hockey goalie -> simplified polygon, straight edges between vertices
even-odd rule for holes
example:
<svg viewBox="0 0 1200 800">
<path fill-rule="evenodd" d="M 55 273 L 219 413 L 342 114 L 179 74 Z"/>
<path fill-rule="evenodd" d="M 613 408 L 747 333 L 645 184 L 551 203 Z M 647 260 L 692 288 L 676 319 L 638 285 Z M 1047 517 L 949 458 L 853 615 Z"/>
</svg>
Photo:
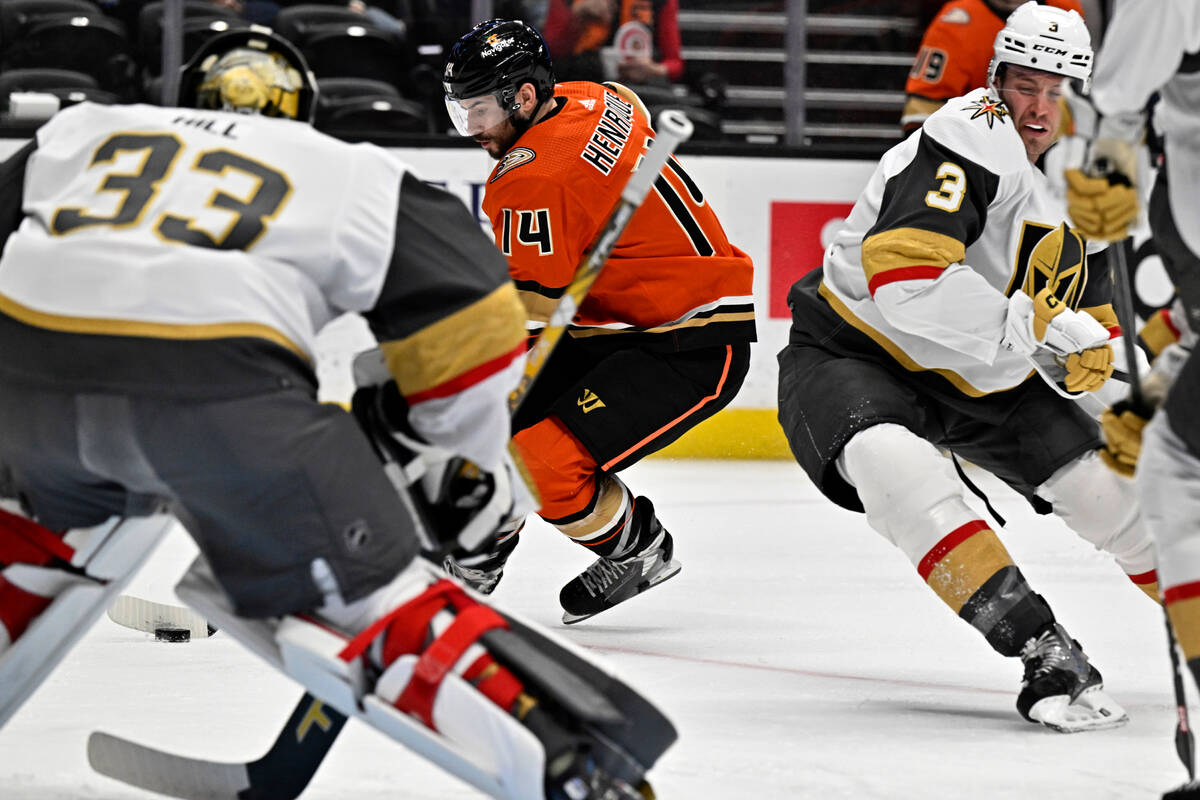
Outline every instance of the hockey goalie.
<svg viewBox="0 0 1200 800">
<path fill-rule="evenodd" d="M 265 29 L 252 28 L 215 36 L 183 67 L 177 107 L 78 104 L 55 115 L 0 172 L 0 497 L 0 726 L 14 713 L 113 599 L 176 518 L 202 552 L 179 586 L 180 595 L 217 625 L 342 713 L 362 719 L 495 798 L 610 799 L 651 797 L 645 774 L 676 737 L 672 725 L 654 706 L 586 656 L 465 590 L 417 554 L 477 548 L 503 523 L 534 508 L 506 448 L 510 433 L 507 396 L 523 366 L 524 314 L 502 257 L 461 203 L 376 146 L 342 144 L 313 130 L 317 85 L 297 49 Z M 362 314 L 380 343 L 379 360 L 403 412 L 404 458 L 393 454 L 390 431 L 370 440 L 351 413 L 316 401 L 314 337 L 323 324 L 346 311 Z M 372 408 L 382 389 L 358 403 Z"/>
</svg>

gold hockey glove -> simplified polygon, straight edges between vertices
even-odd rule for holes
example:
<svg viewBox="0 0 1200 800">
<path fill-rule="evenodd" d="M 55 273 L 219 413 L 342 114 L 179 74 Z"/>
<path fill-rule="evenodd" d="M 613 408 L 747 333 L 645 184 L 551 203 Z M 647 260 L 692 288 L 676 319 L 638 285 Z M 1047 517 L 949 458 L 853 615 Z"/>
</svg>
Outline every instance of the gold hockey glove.
<svg viewBox="0 0 1200 800">
<path fill-rule="evenodd" d="M 1072 353 L 1068 355 L 1064 364 L 1067 374 L 1064 380 L 1067 390 L 1073 393 L 1084 392 L 1093 392 L 1099 389 L 1111 376 L 1114 370 L 1114 353 L 1111 345 L 1106 344 L 1102 346 L 1085 350 L 1081 353 Z"/>
<path fill-rule="evenodd" d="M 1119 474 L 1128 477 L 1133 477 L 1141 448 L 1142 432 L 1152 412 L 1146 409 L 1136 408 L 1130 401 L 1125 400 L 1104 411 L 1101 418 L 1101 425 L 1106 445 L 1100 452 L 1101 458 L 1107 466 Z"/>
<path fill-rule="evenodd" d="M 1136 190 L 1127 176 L 1123 173 L 1113 172 L 1101 177 L 1090 177 L 1077 168 L 1066 170 L 1068 213 L 1075 227 L 1088 239 L 1113 242 L 1126 238 L 1138 212 L 1138 199 Z"/>
</svg>

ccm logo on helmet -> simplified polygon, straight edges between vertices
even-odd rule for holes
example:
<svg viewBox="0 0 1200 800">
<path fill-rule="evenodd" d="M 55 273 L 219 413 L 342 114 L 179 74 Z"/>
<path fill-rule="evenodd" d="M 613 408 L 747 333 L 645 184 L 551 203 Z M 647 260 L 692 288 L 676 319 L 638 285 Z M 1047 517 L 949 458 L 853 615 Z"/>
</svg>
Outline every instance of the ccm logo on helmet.
<svg viewBox="0 0 1200 800">
<path fill-rule="evenodd" d="M 1052 54 L 1062 56 L 1068 55 L 1068 51 L 1061 49 L 1040 44 L 1033 44 L 1032 49 L 1036 51 L 1043 51 Z"/>
</svg>

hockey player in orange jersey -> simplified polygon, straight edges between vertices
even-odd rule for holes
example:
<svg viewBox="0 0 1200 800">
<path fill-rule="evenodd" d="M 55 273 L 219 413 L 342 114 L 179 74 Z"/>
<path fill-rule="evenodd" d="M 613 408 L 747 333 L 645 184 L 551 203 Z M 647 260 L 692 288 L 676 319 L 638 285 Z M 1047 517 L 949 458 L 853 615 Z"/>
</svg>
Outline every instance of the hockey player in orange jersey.
<svg viewBox="0 0 1200 800">
<path fill-rule="evenodd" d="M 676 574 L 672 543 L 648 498 L 635 496 L 615 474 L 666 445 L 728 404 L 744 381 L 754 329 L 751 259 L 730 243 L 706 197 L 677 160 L 672 158 L 630 223 L 514 421 L 514 441 L 531 472 L 542 500 L 540 515 L 599 559 L 561 590 L 565 623 L 575 622 L 606 609 Z M 443 74 L 448 109 L 460 133 L 471 136 L 498 161 L 488 180 L 483 206 L 525 305 L 532 331 L 545 324 L 654 134 L 646 111 L 634 94 L 620 85 L 573 82 L 556 85 L 546 45 L 538 31 L 520 21 L 492 20 L 478 25 L 453 45 Z M 523 522 L 516 519 L 488 557 L 453 560 L 446 566 L 483 591 L 494 589 Z"/>
<path fill-rule="evenodd" d="M 922 125 L 925 119 L 948 100 L 965 94 L 971 90 L 986 85 L 995 37 L 1005 25 L 1005 18 L 1025 0 L 951 0 L 943 6 L 925 32 L 906 83 L 907 97 L 901 120 L 904 133 L 908 134 Z M 1083 13 L 1078 0 L 1038 0 L 1044 4 Z"/>
</svg>

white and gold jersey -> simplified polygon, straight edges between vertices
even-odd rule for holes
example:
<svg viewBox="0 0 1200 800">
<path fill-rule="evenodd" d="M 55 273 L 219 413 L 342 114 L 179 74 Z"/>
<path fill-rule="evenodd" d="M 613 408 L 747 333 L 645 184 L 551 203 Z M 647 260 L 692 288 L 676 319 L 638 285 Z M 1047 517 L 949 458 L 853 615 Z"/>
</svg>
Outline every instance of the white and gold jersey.
<svg viewBox="0 0 1200 800">
<path fill-rule="evenodd" d="M 1029 361 L 1001 347 L 1009 295 L 1023 290 L 1032 295 L 1048 284 L 1072 309 L 1086 309 L 1109 328 L 1116 330 L 1105 258 L 1096 258 L 1105 245 L 1088 243 L 1070 227 L 1064 202 L 1052 191 L 1043 173 L 1030 163 L 1006 107 L 982 88 L 950 101 L 927 120 L 924 127 L 885 154 L 843 226 L 826 251 L 820 293 L 843 319 L 870 337 L 908 370 L 935 370 L 966 395 L 976 396 L 1012 388 L 1031 375 Z"/>
<path fill-rule="evenodd" d="M 503 258 L 458 198 L 418 180 L 400 161 L 375 145 L 349 145 L 292 120 L 145 105 L 105 106 L 86 103 L 63 110 L 41 127 L 34 142 L 0 167 L 0 240 L 6 240 L 0 263 L 0 315 L 27 326 L 74 335 L 80 352 L 98 349 L 103 341 L 138 339 L 146 352 L 163 353 L 163 342 L 211 343 L 204 351 L 229 364 L 255 361 L 245 353 L 281 348 L 312 364 L 316 332 L 343 312 L 361 312 L 380 343 L 388 365 L 411 409 L 410 420 L 427 437 L 492 469 L 502 456 L 508 428 L 507 394 L 519 376 L 524 350 L 524 313 Z M 196 350 L 171 347 L 167 357 L 155 362 L 157 389 L 139 383 L 137 390 L 193 395 L 229 375 L 207 375 L 185 363 Z M 73 388 L 125 389 L 136 377 L 83 357 L 58 380 Z M 46 382 L 55 375 L 12 355 L 0 361 L 0 379 Z"/>
<path fill-rule="evenodd" d="M 376 147 L 343 145 L 305 125 L 262 117 L 140 105 L 108 106 L 85 103 L 57 114 L 38 131 L 37 146 L 26 167 L 23 223 L 8 241 L 0 267 L 0 303 L 18 319 L 38 313 L 76 319 L 77 330 L 204 338 L 242 333 L 270 338 L 311 358 L 314 332 L 339 313 L 371 309 L 390 262 L 403 165 Z"/>
</svg>

